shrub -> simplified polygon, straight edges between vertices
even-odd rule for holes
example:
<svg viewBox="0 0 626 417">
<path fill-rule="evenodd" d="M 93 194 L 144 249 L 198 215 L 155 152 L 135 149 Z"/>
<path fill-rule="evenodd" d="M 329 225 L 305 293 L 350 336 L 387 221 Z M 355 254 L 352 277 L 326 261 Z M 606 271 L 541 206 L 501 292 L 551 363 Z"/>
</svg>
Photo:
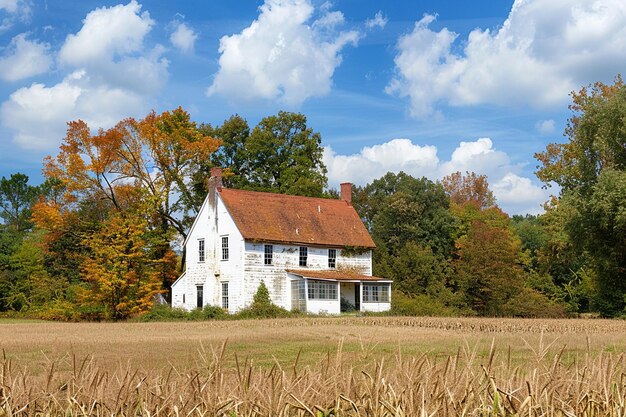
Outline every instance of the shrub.
<svg viewBox="0 0 626 417">
<path fill-rule="evenodd" d="M 343 312 L 352 312 L 356 310 L 356 306 L 344 297 L 340 297 L 340 311 Z"/>
<path fill-rule="evenodd" d="M 152 309 L 148 312 L 140 316 L 139 316 L 138 320 L 143 322 L 156 321 L 170 321 L 187 320 L 188 318 L 189 312 L 181 308 L 173 308 L 168 305 L 154 305 Z"/>
<path fill-rule="evenodd" d="M 44 320 L 59 321 L 79 321 L 81 318 L 81 314 L 76 310 L 76 306 L 67 300 L 57 299 L 44 304 L 33 309 L 28 312 L 29 316 Z"/>
<path fill-rule="evenodd" d="M 236 318 L 243 319 L 269 318 L 288 317 L 294 315 L 291 312 L 272 303 L 269 294 L 269 292 L 264 282 L 262 281 L 255 295 L 254 295 L 252 304 L 248 307 L 236 314 Z"/>
<path fill-rule="evenodd" d="M 457 309 L 447 306 L 441 301 L 431 296 L 425 295 L 423 294 L 411 296 L 405 294 L 399 291 L 393 291 L 391 302 L 392 308 L 390 313 L 393 315 L 416 316 L 454 316 L 460 313 Z"/>
<path fill-rule="evenodd" d="M 268 288 L 267 287 L 263 281 L 262 280 L 253 298 L 253 304 L 262 305 L 270 305 L 271 301 Z"/>
<path fill-rule="evenodd" d="M 211 305 L 207 305 L 202 309 L 196 309 L 190 312 L 190 320 L 204 320 L 223 319 L 228 317 L 228 313 L 220 307 Z"/>
<path fill-rule="evenodd" d="M 551 301 L 543 294 L 529 288 L 523 288 L 519 293 L 514 296 L 504 305 L 503 310 L 504 314 L 508 316 L 533 318 L 566 317 L 566 310 L 564 305 Z"/>
<path fill-rule="evenodd" d="M 197 321 L 228 318 L 228 314 L 222 309 L 218 307 L 209 305 L 206 306 L 202 309 L 197 309 L 190 311 L 188 311 L 182 308 L 173 308 L 168 305 L 155 305 L 152 310 L 140 316 L 138 320 L 143 322 L 156 321 Z"/>
<path fill-rule="evenodd" d="M 271 318 L 290 317 L 295 315 L 295 314 L 283 308 L 271 303 L 267 305 L 253 303 L 248 307 L 242 310 L 234 316 L 238 319 L 254 319 Z"/>
</svg>

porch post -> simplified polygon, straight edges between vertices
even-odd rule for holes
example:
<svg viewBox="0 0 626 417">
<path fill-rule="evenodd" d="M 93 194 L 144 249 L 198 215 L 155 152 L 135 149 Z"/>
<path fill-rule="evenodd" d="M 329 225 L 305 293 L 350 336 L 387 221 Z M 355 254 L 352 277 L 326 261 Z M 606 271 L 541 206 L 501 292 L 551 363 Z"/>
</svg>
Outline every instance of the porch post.
<svg viewBox="0 0 626 417">
<path fill-rule="evenodd" d="M 305 309 L 304 309 L 308 314 L 308 280 L 306 277 L 302 277 L 302 278 L 304 281 L 304 293 L 305 291 L 304 299 Z"/>
<path fill-rule="evenodd" d="M 363 311 L 363 283 L 361 280 L 359 283 L 359 311 Z"/>
</svg>

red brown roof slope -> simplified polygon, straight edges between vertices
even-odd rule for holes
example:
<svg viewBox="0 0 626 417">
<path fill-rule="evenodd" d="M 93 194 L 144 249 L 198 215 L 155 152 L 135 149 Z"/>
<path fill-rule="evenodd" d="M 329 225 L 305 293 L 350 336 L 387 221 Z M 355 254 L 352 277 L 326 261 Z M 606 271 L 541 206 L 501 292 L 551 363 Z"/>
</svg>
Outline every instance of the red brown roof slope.
<svg viewBox="0 0 626 417">
<path fill-rule="evenodd" d="M 341 247 L 354 247 L 375 248 L 374 243 L 354 208 L 343 200 L 316 198 L 222 188 L 219 194 L 245 240 Z"/>
<path fill-rule="evenodd" d="M 330 270 L 299 270 L 287 269 L 286 272 L 299 275 L 303 277 L 317 279 L 330 279 L 340 281 L 392 281 L 384 278 L 364 275 L 354 271 Z"/>
</svg>

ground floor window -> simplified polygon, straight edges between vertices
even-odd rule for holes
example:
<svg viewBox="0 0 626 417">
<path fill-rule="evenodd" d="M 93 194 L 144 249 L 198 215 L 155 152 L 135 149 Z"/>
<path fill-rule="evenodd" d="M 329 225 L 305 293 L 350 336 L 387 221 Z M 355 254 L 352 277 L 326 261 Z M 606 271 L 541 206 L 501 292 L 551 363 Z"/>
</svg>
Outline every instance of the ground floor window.
<svg viewBox="0 0 626 417">
<path fill-rule="evenodd" d="M 337 300 L 337 289 L 338 285 L 337 282 L 318 281 L 314 280 L 308 280 L 308 298 L 312 300 Z"/>
<path fill-rule="evenodd" d="M 306 305 L 305 282 L 302 278 L 298 280 L 291 281 L 292 310 L 293 309 L 301 311 L 306 311 Z"/>
<path fill-rule="evenodd" d="M 363 302 L 381 302 L 388 303 L 390 299 L 390 284 L 386 283 L 384 284 L 363 284 Z"/>
<path fill-rule="evenodd" d="M 222 308 L 225 309 L 229 309 L 229 283 L 227 282 L 222 282 L 221 287 L 221 294 Z"/>
</svg>

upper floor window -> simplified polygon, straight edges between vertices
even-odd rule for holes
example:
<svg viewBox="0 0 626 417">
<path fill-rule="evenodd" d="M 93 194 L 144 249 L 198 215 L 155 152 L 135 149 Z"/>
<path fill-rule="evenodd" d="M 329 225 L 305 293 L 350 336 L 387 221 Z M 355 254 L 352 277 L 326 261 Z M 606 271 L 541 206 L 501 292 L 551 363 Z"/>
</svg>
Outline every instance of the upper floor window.
<svg viewBox="0 0 626 417">
<path fill-rule="evenodd" d="M 228 260 L 229 258 L 229 247 L 228 236 L 222 236 L 221 239 L 221 259 L 224 260 Z"/>
<path fill-rule="evenodd" d="M 269 245 L 268 244 L 264 245 L 264 264 L 267 265 L 272 265 L 273 261 L 273 245 Z"/>
<path fill-rule="evenodd" d="M 203 239 L 198 239 L 198 261 L 200 262 L 204 262 L 205 260 L 205 240 Z"/>
<path fill-rule="evenodd" d="M 336 249 L 328 249 L 328 268 L 336 268 L 336 259 L 337 253 Z"/>
<path fill-rule="evenodd" d="M 304 267 L 308 266 L 307 265 L 308 255 L 308 248 L 306 247 L 300 247 L 299 250 L 299 266 Z"/>
</svg>

